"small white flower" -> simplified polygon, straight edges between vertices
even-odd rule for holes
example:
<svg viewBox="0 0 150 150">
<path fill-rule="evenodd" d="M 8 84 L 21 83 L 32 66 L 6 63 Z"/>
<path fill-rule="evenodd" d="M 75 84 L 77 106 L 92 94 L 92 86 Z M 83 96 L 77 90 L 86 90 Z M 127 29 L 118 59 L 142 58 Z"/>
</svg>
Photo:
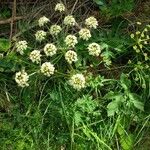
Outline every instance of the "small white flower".
<svg viewBox="0 0 150 150">
<path fill-rule="evenodd" d="M 54 66 L 54 65 L 49 62 L 44 62 L 46 63 L 43 63 L 40 70 L 42 71 L 40 72 L 44 74 L 44 75 L 49 77 L 54 74 L 55 67 Z"/>
<path fill-rule="evenodd" d="M 56 46 L 54 44 L 50 43 L 48 44 L 46 44 L 44 48 L 44 53 L 45 51 L 46 56 L 52 56 L 56 54 L 57 50 Z"/>
<path fill-rule="evenodd" d="M 52 25 L 50 28 L 50 34 L 53 35 L 57 36 L 61 31 L 63 29 L 58 25 Z"/>
<path fill-rule="evenodd" d="M 77 37 L 73 35 L 69 35 L 65 38 L 65 42 L 68 47 L 76 47 L 74 46 L 78 43 L 77 38 Z"/>
<path fill-rule="evenodd" d="M 42 30 L 40 30 L 36 32 L 35 36 L 37 41 L 41 41 L 40 42 L 45 39 L 46 35 L 46 32 Z"/>
<path fill-rule="evenodd" d="M 87 39 L 88 41 L 91 36 L 90 30 L 89 30 L 86 28 L 82 28 L 79 32 L 79 37 L 82 38 L 82 39 L 87 41 Z"/>
<path fill-rule="evenodd" d="M 70 50 L 66 52 L 65 57 L 65 58 L 69 64 L 72 64 L 72 62 L 76 62 L 78 60 L 77 57 L 77 53 L 71 50 Z"/>
<path fill-rule="evenodd" d="M 44 26 L 44 24 L 48 23 L 50 20 L 46 17 L 45 16 L 41 17 L 38 21 L 38 23 L 40 27 Z"/>
<path fill-rule="evenodd" d="M 99 56 L 100 52 L 101 54 L 101 49 L 99 44 L 95 43 L 90 43 L 92 44 L 89 44 L 88 48 L 89 52 L 89 55 L 98 56 Z"/>
<path fill-rule="evenodd" d="M 65 7 L 63 3 L 57 3 L 55 7 L 55 11 L 57 11 L 61 12 L 65 11 Z"/>
<path fill-rule="evenodd" d="M 16 43 L 16 51 L 20 53 L 22 56 L 24 54 L 24 50 L 28 49 L 27 48 L 27 42 L 25 41 L 20 41 Z"/>
<path fill-rule="evenodd" d="M 29 58 L 30 58 L 33 63 L 34 63 L 34 62 L 38 64 L 41 60 L 41 55 L 39 50 L 33 50 L 30 54 Z"/>
<path fill-rule="evenodd" d="M 87 27 L 96 29 L 98 25 L 98 22 L 96 18 L 92 16 L 90 17 L 85 20 L 85 24 Z"/>
<path fill-rule="evenodd" d="M 76 22 L 74 17 L 71 15 L 69 15 L 64 18 L 64 23 L 65 25 L 74 26 Z"/>
<path fill-rule="evenodd" d="M 81 74 L 76 74 L 74 75 L 73 75 L 69 81 L 70 85 L 75 89 L 78 90 L 82 90 L 80 89 L 85 88 L 85 77 Z"/>
<path fill-rule="evenodd" d="M 28 74 L 23 70 L 24 71 L 21 71 L 17 72 L 15 76 L 15 80 L 18 85 L 18 86 L 23 87 L 29 86 L 28 82 L 29 78 Z"/>
</svg>

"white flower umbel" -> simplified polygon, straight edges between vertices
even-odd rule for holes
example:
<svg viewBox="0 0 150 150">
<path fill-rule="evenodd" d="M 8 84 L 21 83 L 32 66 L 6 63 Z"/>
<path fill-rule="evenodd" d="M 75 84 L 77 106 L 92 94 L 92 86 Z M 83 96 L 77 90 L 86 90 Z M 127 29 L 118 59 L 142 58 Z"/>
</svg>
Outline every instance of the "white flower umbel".
<svg viewBox="0 0 150 150">
<path fill-rule="evenodd" d="M 24 50 L 28 49 L 27 48 L 27 43 L 24 39 L 24 41 L 20 41 L 16 43 L 16 51 L 19 52 L 22 56 L 24 54 Z"/>
<path fill-rule="evenodd" d="M 47 56 L 52 56 L 56 54 L 57 50 L 56 46 L 54 44 L 50 43 L 48 44 L 46 44 L 44 48 L 44 52 L 46 55 Z"/>
<path fill-rule="evenodd" d="M 77 37 L 73 35 L 69 35 L 65 38 L 65 42 L 68 47 L 76 47 L 74 46 L 78 43 L 77 38 Z"/>
<path fill-rule="evenodd" d="M 44 62 L 46 63 L 43 63 L 40 70 L 42 71 L 40 72 L 44 74 L 44 75 L 49 77 L 54 74 L 55 69 L 54 65 L 49 62 Z"/>
<path fill-rule="evenodd" d="M 55 7 L 55 11 L 57 11 L 61 12 L 65 11 L 65 7 L 63 3 L 57 3 Z"/>
<path fill-rule="evenodd" d="M 40 63 L 41 59 L 41 55 L 39 50 L 33 50 L 30 54 L 29 56 L 30 60 L 34 63 L 38 63 L 36 64 Z"/>
<path fill-rule="evenodd" d="M 38 21 L 39 26 L 42 27 L 43 26 L 50 21 L 47 17 L 43 16 L 44 17 L 41 17 Z"/>
<path fill-rule="evenodd" d="M 15 80 L 18 85 L 18 86 L 23 87 L 29 86 L 28 82 L 29 78 L 28 74 L 23 70 L 24 71 L 21 71 L 17 72 L 15 76 Z"/>
<path fill-rule="evenodd" d="M 91 39 L 91 34 L 89 29 L 85 28 L 82 28 L 79 32 L 79 37 L 84 40 L 88 41 L 89 39 L 90 37 Z"/>
<path fill-rule="evenodd" d="M 92 16 L 90 17 L 85 20 L 85 24 L 87 27 L 96 29 L 98 25 L 98 22 L 96 18 Z"/>
<path fill-rule="evenodd" d="M 88 47 L 89 55 L 98 56 L 99 56 L 99 55 L 101 52 L 101 48 L 99 44 L 95 43 L 91 43 L 91 45 L 90 43 Z"/>
<path fill-rule="evenodd" d="M 80 89 L 85 88 L 85 76 L 84 78 L 83 74 L 77 74 L 73 75 L 69 81 L 70 85 L 75 89 L 78 90 L 82 90 Z"/>
<path fill-rule="evenodd" d="M 74 26 L 76 23 L 75 18 L 71 15 L 69 15 L 64 18 L 64 23 L 65 25 Z"/>
<path fill-rule="evenodd" d="M 53 35 L 57 36 L 61 31 L 63 29 L 58 25 L 52 25 L 50 28 L 50 34 Z"/>
<path fill-rule="evenodd" d="M 69 64 L 72 64 L 72 62 L 76 62 L 78 60 L 77 57 L 77 53 L 71 50 L 70 50 L 66 52 L 65 57 L 65 58 Z"/>
<path fill-rule="evenodd" d="M 41 41 L 45 39 L 46 35 L 46 32 L 42 30 L 40 30 L 36 32 L 35 36 L 37 41 L 41 42 Z"/>
</svg>

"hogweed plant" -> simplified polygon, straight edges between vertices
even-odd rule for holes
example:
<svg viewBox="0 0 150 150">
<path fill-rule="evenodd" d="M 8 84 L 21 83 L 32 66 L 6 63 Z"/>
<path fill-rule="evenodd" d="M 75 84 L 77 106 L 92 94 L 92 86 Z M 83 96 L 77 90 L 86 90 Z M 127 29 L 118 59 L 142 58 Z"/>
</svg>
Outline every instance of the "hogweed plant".
<svg viewBox="0 0 150 150">
<path fill-rule="evenodd" d="M 9 134 L 13 142 L 20 146 L 12 148 L 14 149 L 68 149 L 72 150 L 76 149 L 83 150 L 88 149 L 107 150 L 120 149 L 127 150 L 136 149 L 134 144 L 141 140 L 140 136 L 150 117 L 145 115 L 149 113 L 150 84 L 149 49 L 149 38 L 150 26 L 146 25 L 143 29 L 140 22 L 136 22 L 137 30 L 132 35 L 125 35 L 125 39 L 119 39 L 121 24 L 118 25 L 116 31 L 114 31 L 118 21 L 115 23 L 115 27 L 110 26 L 105 30 L 99 26 L 98 21 L 94 16 L 85 17 L 85 20 L 79 20 L 73 12 L 69 13 L 69 11 L 63 3 L 59 3 L 53 8 L 59 19 L 51 19 L 43 16 L 36 21 L 36 24 L 31 31 L 31 36 L 26 38 L 26 33 L 18 37 L 12 50 L 5 57 L 5 52 L 0 65 L 6 67 L 6 81 L 9 76 L 8 74 L 13 72 L 15 84 L 9 90 L 8 86 L 12 83 L 12 74 L 8 83 L 2 89 L 4 88 L 0 94 L 5 93 L 4 100 L 8 100 L 12 99 L 14 103 L 14 115 L 8 115 L 10 121 L 14 121 L 13 130 Z M 15 128 L 19 124 L 21 131 Z M 9 141 L 6 141 L 6 147 L 8 148 Z M 1 79 L 2 86 L 5 80 Z M 129 41 L 125 42 L 128 36 Z M 145 114 L 146 106 L 148 111 Z M 8 93 L 13 89 L 13 93 Z M 6 122 L 7 126 L 11 123 Z"/>
<path fill-rule="evenodd" d="M 149 60 L 148 59 L 147 53 L 150 51 L 146 48 L 146 45 L 148 45 L 150 40 L 150 35 L 149 37 L 150 29 L 150 25 L 146 25 L 146 27 L 141 31 L 137 30 L 134 35 L 134 33 L 133 33 L 130 35 L 133 40 L 135 41 L 135 45 L 133 45 L 133 49 L 137 52 L 135 53 L 139 53 L 143 54 L 143 55 L 145 58 L 145 60 Z M 137 22 L 137 25 L 139 26 L 142 24 L 139 22 Z"/>
<path fill-rule="evenodd" d="M 62 25 L 56 24 L 50 24 L 50 20 L 45 16 L 41 17 L 38 21 L 38 25 L 42 28 L 35 32 L 35 40 L 40 47 L 29 48 L 33 49 L 29 54 L 25 52 L 28 47 L 28 41 L 23 40 L 16 43 L 16 51 L 25 57 L 29 57 L 31 63 L 37 64 L 37 67 L 34 73 L 30 73 L 36 75 L 35 72 L 40 73 L 48 77 L 54 76 L 58 74 L 65 74 L 66 70 L 63 72 L 59 72 L 59 64 L 63 57 L 65 61 L 66 61 L 64 65 L 68 66 L 67 73 L 64 77 L 69 81 L 67 81 L 73 88 L 78 90 L 82 89 L 86 87 L 86 67 L 81 69 L 76 64 L 81 63 L 82 54 L 82 53 L 86 53 L 86 55 L 90 55 L 87 57 L 94 57 L 91 59 L 99 59 L 100 63 L 102 58 L 101 52 L 102 50 L 101 43 L 97 43 L 92 40 L 92 34 L 93 30 L 97 29 L 98 25 L 97 19 L 93 16 L 91 16 L 85 20 L 84 26 L 82 27 L 77 22 L 74 16 L 69 13 L 62 21 Z M 30 80 L 29 76 L 24 70 L 16 73 L 15 79 L 19 86 L 24 87 L 29 86 Z M 65 6 L 61 3 L 57 3 L 55 7 L 55 11 L 60 12 L 60 13 L 66 10 Z M 84 45 L 86 47 L 84 52 L 78 50 L 78 45 Z M 63 31 L 64 32 L 68 31 L 64 35 Z M 17 77 L 19 73 L 20 77 Z M 80 57 L 80 62 L 78 61 Z M 43 47 L 41 50 L 42 45 Z M 78 65 L 81 66 L 82 64 Z M 68 29 L 70 30 L 65 30 Z M 60 39 L 61 36 L 61 41 Z"/>
<path fill-rule="evenodd" d="M 134 61 L 129 60 L 129 65 L 133 66 L 134 70 L 130 72 L 132 73 L 133 71 L 133 75 L 136 83 L 137 83 L 144 89 L 149 88 L 149 79 L 150 65 L 149 67 L 150 61 L 149 55 L 150 49 L 149 51 L 150 39 L 150 35 L 149 37 L 150 29 L 150 25 L 145 25 L 145 27 L 144 28 L 140 27 L 142 26 L 142 24 L 141 22 L 137 22 L 136 25 L 137 25 L 137 29 L 135 33 L 132 33 L 130 36 L 132 40 L 133 38 L 133 50 L 137 53 L 135 54 L 136 58 Z"/>
</svg>

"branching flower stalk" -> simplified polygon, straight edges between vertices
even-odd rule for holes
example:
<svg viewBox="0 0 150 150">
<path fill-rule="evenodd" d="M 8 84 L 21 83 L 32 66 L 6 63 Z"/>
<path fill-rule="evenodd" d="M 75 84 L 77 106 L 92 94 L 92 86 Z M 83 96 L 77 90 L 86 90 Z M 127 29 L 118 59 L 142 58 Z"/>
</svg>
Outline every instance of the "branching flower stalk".
<svg viewBox="0 0 150 150">
<path fill-rule="evenodd" d="M 39 44 L 40 46 L 42 44 L 46 45 L 42 48 L 44 49 L 38 47 L 34 50 L 30 52 L 28 57 L 29 57 L 31 62 L 37 64 L 37 69 L 37 73 L 41 73 L 41 75 L 43 75 L 49 78 L 59 75 L 68 77 L 69 83 L 74 89 L 79 90 L 80 90 L 86 87 L 86 78 L 84 75 L 86 71 L 86 68 L 80 71 L 73 66 L 77 65 L 79 60 L 78 57 L 80 57 L 80 53 L 76 50 L 80 40 L 83 40 L 84 42 L 88 42 L 92 37 L 91 29 L 96 29 L 98 26 L 98 22 L 95 17 L 91 16 L 85 20 L 85 26 L 83 27 L 78 23 L 72 14 L 69 14 L 64 17 L 62 21 L 64 25 L 55 24 L 49 25 L 50 23 L 50 19 L 45 16 L 41 17 L 38 21 L 39 28 L 43 28 L 44 29 L 39 29 L 35 34 L 35 39 Z M 101 48 L 99 44 L 100 43 L 90 42 L 85 51 L 89 57 L 91 54 L 94 58 L 99 56 L 101 52 Z M 26 50 L 28 46 L 26 41 L 19 41 L 16 45 L 16 51 L 23 55 Z M 66 11 L 65 5 L 61 3 L 57 3 L 54 9 L 54 10 L 61 13 L 65 11 Z M 64 61 L 64 66 L 67 70 L 67 74 L 62 73 L 64 72 L 59 71 L 59 64 L 62 62 L 60 61 Z M 24 85 L 30 85 L 27 83 L 29 79 L 27 73 L 23 73 L 26 78 L 23 79 L 24 83 L 22 83 L 22 88 L 23 86 Z M 53 38 L 52 40 L 47 43 L 46 42 L 46 41 L 49 36 Z M 73 32 L 77 32 L 73 34 L 68 33 L 68 31 L 72 28 Z M 62 34 L 64 29 L 68 29 L 65 36 Z M 74 30 L 74 27 L 78 27 L 79 31 Z M 16 80 L 17 83 L 21 85 L 21 83 Z M 61 34 L 61 41 L 59 40 L 60 36 Z M 38 68 L 40 63 L 40 68 Z M 69 79 L 70 75 L 72 77 Z M 35 73 L 32 74 L 35 75 Z M 42 54 L 44 53 L 45 55 Z"/>
</svg>

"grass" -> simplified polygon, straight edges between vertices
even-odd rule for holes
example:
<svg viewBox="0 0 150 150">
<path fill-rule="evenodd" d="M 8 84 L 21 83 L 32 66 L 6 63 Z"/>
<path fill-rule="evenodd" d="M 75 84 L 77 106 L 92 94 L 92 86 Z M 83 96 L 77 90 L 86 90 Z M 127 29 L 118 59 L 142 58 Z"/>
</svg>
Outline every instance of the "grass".
<svg viewBox="0 0 150 150">
<path fill-rule="evenodd" d="M 54 14 L 53 10 L 54 2 L 51 4 L 46 1 L 40 5 L 37 3 L 29 5 L 27 4 L 17 9 L 19 15 L 23 15 L 28 12 L 27 19 L 17 22 L 17 33 L 14 35 L 10 45 L 3 47 L 4 43 L 0 43 L 3 50 L 0 50 L 3 56 L 0 60 L 0 149 L 5 150 L 85 150 L 89 150 L 93 149 L 98 150 L 132 150 L 136 149 L 141 150 L 149 150 L 150 127 L 149 102 L 150 94 L 149 61 L 149 44 L 142 43 L 143 47 L 138 54 L 132 46 L 138 45 L 143 31 L 149 23 L 147 19 L 147 13 L 146 5 L 148 2 L 141 2 L 145 11 L 140 13 L 142 16 L 146 12 L 144 19 L 142 20 L 140 15 L 131 20 L 132 14 L 136 13 L 140 8 L 140 1 L 134 3 L 132 0 L 128 3 L 124 2 L 124 5 L 117 5 L 115 1 L 107 3 L 104 1 L 64 1 L 68 8 L 67 13 L 71 11 L 81 25 L 84 26 L 84 21 L 88 16 L 93 15 L 98 19 L 100 24 L 97 30 L 91 30 L 92 38 L 88 41 L 83 41 L 79 39 L 75 50 L 78 54 L 79 58 L 77 63 L 70 65 L 65 61 L 64 53 L 67 51 L 64 42 L 64 37 L 69 33 L 79 35 L 75 33 L 79 30 L 76 26 L 73 30 L 63 27 L 66 33 L 63 33 L 53 41 L 50 35 L 46 42 L 37 43 L 34 39 L 34 34 L 39 28 L 37 24 L 37 19 L 43 15 L 48 16 L 50 13 L 51 24 L 56 22 L 63 26 L 61 20 L 67 14 Z M 49 58 L 42 56 L 44 62 L 50 60 L 57 68 L 55 75 L 49 78 L 44 76 L 38 71 L 41 64 L 37 65 L 32 63 L 27 55 L 32 50 L 40 47 L 41 50 L 46 43 L 52 41 L 61 49 L 55 57 Z M 68 80 L 76 72 L 78 73 L 82 72 L 86 79 L 86 88 L 79 90 L 75 90 L 69 85 Z M 18 87 L 14 80 L 16 72 L 20 71 L 23 67 L 30 75 L 29 87 L 22 88 Z M 94 57 L 87 54 L 87 45 L 92 42 L 96 42 L 103 48 L 100 57 Z M 25 55 L 21 56 L 15 52 L 15 42 L 22 39 L 28 40 L 29 46 Z M 7 18 L 10 10 L 6 6 L 5 12 L 2 10 L 0 17 Z M 10 35 L 2 34 L 1 37 L 6 39 Z M 4 28 L 9 31 L 7 26 L 0 28 L 1 32 Z M 141 21 L 142 25 L 138 26 L 136 21 Z M 146 61 L 144 54 L 148 54 L 148 58 Z M 145 37 L 149 35 L 149 31 L 146 31 Z M 42 28 L 46 31 L 49 26 Z M 140 30 L 140 35 L 135 33 Z M 134 33 L 134 38 L 129 37 Z M 108 65 L 108 61 L 111 61 L 111 65 Z"/>
</svg>

